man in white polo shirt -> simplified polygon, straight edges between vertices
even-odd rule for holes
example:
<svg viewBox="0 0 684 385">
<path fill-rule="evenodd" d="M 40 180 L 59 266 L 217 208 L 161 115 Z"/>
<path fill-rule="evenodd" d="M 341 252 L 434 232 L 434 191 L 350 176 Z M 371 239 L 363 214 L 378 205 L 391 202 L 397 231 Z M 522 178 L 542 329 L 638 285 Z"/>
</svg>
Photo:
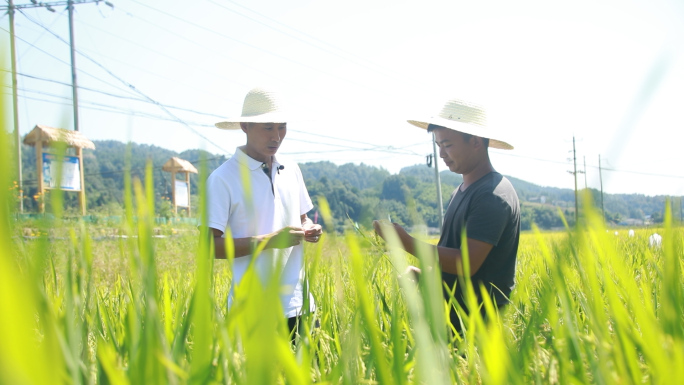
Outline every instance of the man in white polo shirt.
<svg viewBox="0 0 684 385">
<path fill-rule="evenodd" d="M 286 116 L 276 93 L 257 88 L 250 91 L 245 98 L 241 117 L 230 121 L 216 123 L 217 128 L 228 129 L 241 129 L 246 135 L 246 144 L 237 148 L 234 155 L 211 174 L 207 181 L 208 213 L 208 226 L 213 234 L 216 258 L 226 258 L 226 242 L 225 235 L 229 228 L 234 246 L 235 256 L 233 267 L 233 287 L 239 284 L 251 261 L 254 250 L 262 241 L 266 241 L 266 246 L 255 262 L 255 268 L 263 282 L 275 274 L 281 274 L 281 302 L 291 333 L 295 331 L 300 314 L 315 311 L 315 305 L 311 297 L 309 309 L 303 309 L 303 241 L 318 242 L 322 232 L 321 226 L 312 222 L 306 214 L 313 206 L 297 164 L 275 156 L 287 132 Z M 227 304 L 232 302 L 232 289 Z"/>
</svg>

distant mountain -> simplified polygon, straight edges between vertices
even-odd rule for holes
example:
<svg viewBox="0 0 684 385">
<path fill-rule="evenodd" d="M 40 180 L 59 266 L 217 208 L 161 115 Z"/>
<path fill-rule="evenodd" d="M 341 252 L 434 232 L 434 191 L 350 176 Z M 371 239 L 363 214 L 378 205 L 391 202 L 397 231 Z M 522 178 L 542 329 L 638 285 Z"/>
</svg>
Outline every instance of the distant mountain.
<svg viewBox="0 0 684 385">
<path fill-rule="evenodd" d="M 299 164 L 301 170 L 305 180 L 312 179 L 319 180 L 324 177 L 331 179 L 342 180 L 348 182 L 351 186 L 360 190 L 376 187 L 386 178 L 391 174 L 387 170 L 363 164 L 357 165 L 349 163 L 339 166 L 327 161 L 313 162 Z"/>
<path fill-rule="evenodd" d="M 417 178 L 422 182 L 427 183 L 435 183 L 435 173 L 434 168 L 428 167 L 425 165 L 415 165 L 413 166 L 405 167 L 400 170 L 399 174 L 407 176 L 411 176 Z M 442 170 L 440 173 L 440 182 L 444 185 L 448 185 L 452 187 L 452 189 L 460 185 L 463 180 L 462 176 L 447 170 Z"/>
<path fill-rule="evenodd" d="M 422 223 L 434 227 L 439 225 L 434 169 L 421 164 L 403 168 L 395 176 L 382 168 L 361 164 L 337 165 L 331 162 L 310 162 L 299 165 L 312 198 L 322 196 L 327 198 L 334 216 L 339 219 L 339 226 L 343 226 L 348 217 L 361 224 L 370 225 L 371 219 L 390 216 L 393 220 L 409 225 Z M 85 185 L 89 212 L 110 213 L 121 209 L 123 203 L 124 175 L 128 170 L 134 179 L 144 180 L 146 163 L 150 162 L 152 167 L 158 214 L 170 216 L 168 200 L 171 194 L 170 174 L 161 170 L 163 164 L 175 155 L 192 163 L 201 171 L 203 166 L 207 175 L 227 160 L 226 156 L 213 154 L 200 150 L 190 150 L 178 153 L 154 145 L 130 144 L 108 140 L 95 142 L 96 150 L 84 150 Z M 560 226 L 559 207 L 568 219 L 574 218 L 574 190 L 540 186 L 508 176 L 519 196 L 523 210 L 523 227 L 528 229 L 533 221 L 543 228 Z M 603 204 L 607 218 L 616 223 L 633 223 L 641 220 L 661 220 L 666 197 L 662 196 L 652 197 L 636 194 L 603 194 Z M 25 197 L 23 206 L 30 212 L 38 208 L 34 196 L 37 190 L 35 151 L 33 147 L 23 146 L 22 154 Z M 452 191 L 462 182 L 462 176 L 443 169 L 440 174 L 443 204 L 447 204 Z M 193 202 L 197 202 L 198 175 L 191 174 L 191 194 Z M 595 205 L 601 207 L 601 193 L 590 188 Z M 67 204 L 75 204 L 76 194 L 65 194 Z M 682 216 L 681 203 L 674 211 Z"/>
</svg>

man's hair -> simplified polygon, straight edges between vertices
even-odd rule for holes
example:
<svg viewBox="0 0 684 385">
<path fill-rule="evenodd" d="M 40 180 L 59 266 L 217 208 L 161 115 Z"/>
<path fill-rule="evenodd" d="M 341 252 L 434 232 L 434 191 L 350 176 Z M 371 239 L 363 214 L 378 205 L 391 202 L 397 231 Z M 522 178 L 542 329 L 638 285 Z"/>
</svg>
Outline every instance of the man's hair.
<svg viewBox="0 0 684 385">
<path fill-rule="evenodd" d="M 427 128 L 428 133 L 430 133 L 438 129 L 449 129 L 449 128 L 437 125 L 431 124 L 429 124 Z M 452 130 L 459 132 L 462 136 L 464 140 L 464 141 L 469 142 L 471 138 L 475 136 L 475 135 L 465 133 L 457 130 Z M 489 146 L 489 138 L 479 137 L 482 139 L 485 150 L 487 150 Z"/>
</svg>

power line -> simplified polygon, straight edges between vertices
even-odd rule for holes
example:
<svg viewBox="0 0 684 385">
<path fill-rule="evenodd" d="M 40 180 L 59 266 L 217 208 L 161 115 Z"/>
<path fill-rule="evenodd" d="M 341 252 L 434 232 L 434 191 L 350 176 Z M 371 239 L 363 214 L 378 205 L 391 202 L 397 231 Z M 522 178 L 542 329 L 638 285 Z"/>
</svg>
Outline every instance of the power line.
<svg viewBox="0 0 684 385">
<path fill-rule="evenodd" d="M 328 137 L 329 138 L 337 140 L 343 140 L 351 142 L 357 142 L 366 145 L 370 145 L 376 147 L 378 146 L 372 144 L 344 139 L 340 138 Z M 40 26 L 44 29 L 56 36 L 56 37 L 62 39 L 56 35 L 51 31 L 41 24 L 37 22 L 29 17 L 29 21 L 30 20 Z M 356 151 L 368 151 L 373 149 L 366 149 L 368 148 L 359 149 L 351 147 L 347 147 L 348 149 L 352 149 Z M 88 57 L 88 56 L 79 51 L 80 54 L 93 61 L 93 59 Z M 327 145 L 341 147 L 345 147 L 340 145 L 330 144 L 322 144 Z M 183 110 L 192 112 L 197 113 L 201 113 L 193 110 L 183 109 Z M 132 100 L 141 101 L 140 99 L 129 98 L 127 97 L 122 97 Z M 109 94 L 109 96 L 121 97 L 123 96 Z M 403 153 L 398 151 L 392 151 L 395 153 Z M 219 116 L 214 114 L 208 114 L 206 115 Z M 90 89 L 95 92 L 99 92 L 100 91 Z M 304 140 L 300 140 L 298 141 L 308 142 Z M 413 153 L 415 155 L 419 155 L 414 152 Z M 158 103 L 152 103 L 155 104 L 160 104 Z M 297 140 L 296 138 L 292 140 Z"/>
<path fill-rule="evenodd" d="M 423 156 L 412 151 L 399 151 L 403 148 L 390 147 L 384 147 L 363 142 L 359 142 L 373 147 L 367 148 L 362 148 L 333 143 L 315 142 L 297 138 L 290 137 L 287 141 L 292 141 L 315 144 L 321 146 L 340 147 L 344 150 L 311 151 L 300 153 L 288 153 L 292 154 L 320 153 L 337 152 L 382 152 L 405 155 L 410 155 Z M 118 108 L 103 104 L 88 101 L 84 101 L 83 108 L 87 109 L 112 113 L 118 113 L 130 116 L 135 116 L 158 120 L 175 121 L 175 120 L 156 115 L 145 113 L 138 111 Z M 24 89 L 20 89 L 23 91 L 70 101 L 68 97 L 52 94 L 42 91 Z M 62 103 L 55 101 L 37 98 L 21 94 L 21 98 L 62 105 L 70 105 L 70 103 Z M 214 127 L 213 125 L 194 122 L 193 125 L 200 127 Z M 338 140 L 345 140 L 345 139 L 326 136 L 328 138 Z"/>
<path fill-rule="evenodd" d="M 364 148 L 353 149 L 348 149 L 333 150 L 317 151 L 292 152 L 284 153 L 284 154 L 289 155 L 294 155 L 317 154 L 333 153 L 348 152 L 382 152 L 395 154 L 400 155 L 406 155 L 422 157 L 425 155 L 417 154 L 411 154 L 397 151 L 393 151 L 389 149 L 369 148 L 364 149 Z"/>
<path fill-rule="evenodd" d="M 284 153 L 288 155 L 313 154 L 328 153 L 351 152 L 382 152 L 400 155 L 423 156 L 412 151 L 400 151 L 401 148 L 375 146 L 368 148 L 362 148 L 330 143 L 314 142 L 290 137 L 288 141 L 308 143 L 324 146 L 337 147 L 341 147 L 344 149 L 336 150 L 314 151 Z M 117 113 L 126 115 L 159 120 L 175 121 L 175 120 L 151 114 L 143 113 L 133 110 L 120 109 L 106 105 L 94 102 L 84 101 L 82 107 L 86 109 L 111 113 Z M 40 91 L 28 90 L 21 89 L 22 91 L 36 93 L 41 95 L 53 97 L 70 101 L 68 97 L 52 94 Z M 64 103 L 22 95 L 21 98 L 62 105 L 70 105 L 70 103 Z M 212 125 L 197 123 L 191 123 L 195 126 L 202 127 L 214 127 Z"/>
<path fill-rule="evenodd" d="M 213 29 L 194 23 L 182 18 L 140 2 L 133 0 L 131 0 L 137 4 L 177 20 L 218 36 L 257 50 L 278 58 L 331 77 L 338 79 L 365 89 L 370 89 L 367 85 L 361 84 L 346 78 L 336 75 L 293 59 L 264 49 L 260 47 L 221 33 Z M 248 66 L 249 69 L 254 70 L 253 66 Z"/>
<path fill-rule="evenodd" d="M 635 174 L 647 176 L 661 177 L 668 178 L 684 179 L 684 176 L 676 175 L 663 174 L 649 173 L 637 171 L 623 170 L 611 168 L 602 167 L 601 170 L 606 171 L 618 172 Z M 596 166 L 588 166 L 594 168 L 599 168 Z"/>
<path fill-rule="evenodd" d="M 180 63 L 190 68 L 197 69 L 196 65 L 179 59 L 178 56 L 171 56 L 149 47 L 143 45 L 125 38 L 117 34 L 112 33 L 101 28 L 94 26 L 83 21 L 79 21 L 79 23 L 130 44 L 141 48 L 148 52 L 150 52 L 160 56 L 166 59 Z M 201 46 L 195 42 L 182 35 L 180 35 L 174 32 L 158 26 L 144 19 L 139 18 L 129 13 L 129 15 L 145 22 L 162 30 L 168 34 L 170 34 L 188 41 L 197 46 L 208 49 L 208 47 Z M 202 71 L 203 71 L 228 80 L 232 82 L 246 87 L 247 85 L 233 79 L 227 78 L 222 74 L 203 68 Z M 169 79 L 156 73 L 154 75 L 168 80 L 177 81 L 174 79 Z M 129 63 L 121 62 L 129 66 L 139 69 Z M 250 67 L 247 64 L 239 63 L 248 67 Z"/>
<path fill-rule="evenodd" d="M 229 0 L 231 3 L 260 16 L 269 21 L 269 23 L 265 23 L 236 10 L 219 3 L 211 0 L 207 0 L 208 2 L 213 4 L 228 11 L 239 15 L 249 20 L 287 36 L 306 44 L 343 59 L 362 67 L 392 78 L 394 80 L 398 80 L 388 75 L 388 74 L 384 69 L 380 70 L 376 68 L 372 68 L 364 64 L 333 51 L 312 43 L 278 28 L 274 27 L 274 24 L 282 26 L 321 44 L 355 57 L 358 57 L 351 53 L 345 51 L 326 42 L 289 26 L 276 20 L 264 15 L 245 6 Z"/>
<path fill-rule="evenodd" d="M 314 142 L 296 138 L 291 138 L 290 140 L 321 145 L 339 147 L 343 147 L 347 149 L 359 151 L 371 151 L 375 149 L 379 151 L 384 151 L 376 148 L 380 146 L 371 143 L 335 137 L 319 134 L 315 134 L 298 130 L 290 130 L 293 132 L 341 141 L 343 141 L 371 146 L 373 148 L 361 148 L 331 143 L 323 143 L 319 141 Z M 176 120 L 161 117 L 157 115 L 147 114 L 141 114 L 137 111 L 118 109 L 109 105 L 105 105 L 94 102 L 87 102 L 92 105 L 104 107 L 108 109 L 90 108 L 90 109 L 108 112 L 120 112 L 126 114 L 136 114 L 136 116 L 141 116 L 161 120 L 174 121 Z M 149 103 L 148 100 L 113 94 L 98 90 L 80 86 L 79 88 L 86 90 L 103 94 L 109 96 Z M 197 114 L 221 118 L 222 116 L 190 109 L 167 105 L 164 106 L 172 109 L 176 109 Z M 21 89 L 26 92 L 31 92 L 47 96 L 68 100 L 68 98 L 58 95 L 51 94 L 47 92 L 27 89 Z M 18 73 L 20 75 L 39 80 L 48 81 L 67 86 L 69 86 L 69 84 L 55 80 L 43 78 L 31 75 Z M 400 150 L 404 148 L 387 147 L 388 150 L 394 150 L 392 153 L 423 156 L 412 151 L 401 152 L 395 150 Z M 198 123 L 193 123 L 194 126 L 209 127 L 214 127 L 213 125 Z M 22 95 L 23 98 L 28 98 L 39 101 L 48 102 L 52 101 L 30 97 Z M 418 144 L 413 143 L 404 147 L 405 148 L 411 147 Z"/>
<path fill-rule="evenodd" d="M 40 33 L 40 37 L 39 35 L 35 40 L 34 43 L 37 42 L 43 38 L 47 33 L 46 31 L 42 31 L 34 30 L 39 32 L 36 33 Z M 24 56 L 25 55 L 26 55 L 29 50 L 27 47 L 26 50 L 17 57 L 21 61 Z M 53 27 L 55 23 L 57 23 L 58 19 L 56 17 L 55 19 L 49 27 Z M 27 28 L 26 25 L 24 25 L 20 23 L 20 27 L 32 30 L 31 28 Z M 58 14 L 58 15 L 62 16 L 66 11 L 66 9 L 63 10 L 63 11 Z M 33 44 L 29 43 L 27 44 L 31 45 Z"/>
<path fill-rule="evenodd" d="M 109 96 L 124 98 L 131 100 L 137 101 L 141 101 L 157 105 L 157 106 L 182 110 L 195 113 L 202 113 L 197 111 L 188 109 L 183 109 L 179 107 L 168 106 L 155 101 L 148 97 L 145 97 L 148 99 L 142 99 L 122 96 L 120 95 L 109 94 Z M 604 168 L 606 171 L 623 172 L 636 174 L 672 178 L 676 178 L 680 179 L 684 178 L 684 176 L 671 175 L 650 173 L 615 169 L 608 168 Z M 512 154 L 505 154 L 503 155 L 530 159 L 552 163 L 564 164 L 565 166 L 566 163 L 551 160 L 518 155 Z M 360 151 L 376 151 L 373 148 L 369 149 L 368 148 L 364 149 L 355 149 L 352 147 L 348 147 L 350 152 L 351 150 Z M 61 39 L 60 37 L 56 35 L 52 32 L 46 27 L 41 24 L 36 22 L 35 20 L 30 20 L 37 24 L 57 37 Z M 328 137 L 329 138 L 338 140 L 342 140 L 350 142 L 354 142 L 363 143 L 363 142 L 354 141 L 340 138 Z M 180 119 L 170 114 L 174 118 L 169 121 L 179 122 Z M 79 53 L 97 64 L 93 59 L 84 54 L 79 51 Z M 220 117 L 221 115 L 212 114 L 204 113 L 204 114 L 212 116 Z M 91 89 L 87 89 L 94 92 L 98 92 L 105 93 L 102 91 Z M 129 88 L 136 89 L 133 86 L 124 82 Z M 208 140 L 208 139 L 198 133 L 203 139 Z M 48 52 L 42 51 L 53 57 L 55 56 L 46 53 Z M 210 127 L 210 125 L 202 125 L 206 127 Z M 98 78 L 90 74 L 88 75 L 92 76 L 97 79 Z M 588 167 L 598 168 L 595 166 L 590 166 Z M 29 44 L 26 40 L 20 39 Z M 81 88 L 86 89 L 88 88 L 78 86 Z M 306 141 L 299 139 L 300 141 L 306 142 Z M 324 145 L 332 145 L 330 144 L 321 144 Z M 140 94 L 140 92 L 136 90 L 136 92 Z M 183 122 L 182 123 L 187 125 L 187 123 Z M 106 83 L 110 86 L 112 84 Z M 384 151 L 379 149 L 378 149 L 378 151 Z M 108 112 L 114 112 L 113 110 Z M 323 137 L 325 136 L 319 135 L 317 135 Z M 66 64 L 68 63 L 61 61 Z M 105 68 L 100 65 L 103 69 Z M 298 140 L 298 139 L 291 139 L 294 140 Z M 119 80 L 123 82 L 120 78 Z"/>
<path fill-rule="evenodd" d="M 98 3 L 102 1 L 105 4 L 113 8 L 113 4 L 108 1 L 98 0 L 69 0 L 55 1 L 48 3 L 39 2 L 31 0 L 31 3 L 13 5 L 13 8 L 18 10 L 32 8 L 45 8 L 52 12 L 56 12 L 52 7 L 56 7 L 74 5 L 90 3 Z M 0 10 L 8 10 L 10 6 L 3 5 L 5 6 L 0 6 Z"/>
<path fill-rule="evenodd" d="M 64 64 L 70 67 L 70 64 L 48 52 L 20 37 L 15 35 L 15 38 L 20 40 L 25 43 L 31 47 Z M 88 72 L 81 69 L 80 72 L 91 77 L 91 78 L 120 90 L 124 90 L 125 91 L 130 92 L 130 90 L 123 89 L 118 86 L 114 85 L 103 80 L 99 77 L 91 74 Z M 63 82 L 59 83 L 71 87 L 72 85 L 68 83 L 63 83 Z M 6 29 L 0 27 L 0 30 L 10 33 Z M 82 88 L 81 86 L 77 86 L 77 88 Z M 22 75 L 25 76 L 30 76 L 28 75 Z"/>
<path fill-rule="evenodd" d="M 78 88 L 87 91 L 97 93 L 108 96 L 123 99 L 151 104 L 155 104 L 146 99 L 129 96 L 110 93 L 105 91 L 82 86 L 78 86 Z M 164 104 L 161 104 L 166 107 L 177 110 L 218 118 L 223 118 L 222 115 L 199 111 L 192 109 L 181 107 Z M 71 85 L 67 83 L 52 79 L 49 79 L 29 74 L 17 73 L 17 75 L 37 80 L 44 81 L 71 87 Z M 6 70 L 0 69 L 1 72 L 10 72 Z"/>
<path fill-rule="evenodd" d="M 176 122 L 175 120 L 165 117 L 149 113 L 121 108 L 114 107 L 109 105 L 94 102 L 86 101 L 81 103 L 84 108 L 89 110 L 106 112 L 109 113 L 115 113 L 130 116 L 146 118 L 157 120 Z M 26 95 L 18 95 L 25 100 L 30 100 L 48 103 L 65 106 L 71 106 L 71 98 L 63 96 L 46 93 L 38 91 L 22 90 L 25 92 L 29 92 L 36 93 L 41 95 L 65 100 L 65 102 L 43 99 Z M 214 127 L 211 125 L 203 124 L 194 122 L 190 122 L 192 125 L 202 127 Z M 9 95 L 6 92 L 2 94 Z"/>
<path fill-rule="evenodd" d="M 369 148 L 362 148 L 329 143 L 316 142 L 290 137 L 287 141 L 294 141 L 326 146 L 343 147 L 344 149 L 338 150 L 316 151 L 294 152 L 283 153 L 286 155 L 297 155 L 316 154 L 337 152 L 382 152 L 400 155 L 410 155 L 423 156 L 414 152 L 406 153 L 408 152 L 395 151 L 402 148 L 377 148 L 380 146 L 376 146 Z M 122 109 L 93 102 L 86 101 L 85 103 L 97 106 L 107 107 L 109 109 L 96 108 L 85 106 L 83 108 L 99 111 L 129 115 L 153 119 L 170 121 L 175 122 L 175 120 L 156 115 L 145 113 L 139 111 Z M 587 167 L 613 172 L 626 173 L 665 178 L 684 179 L 681 175 L 662 174 L 602 167 L 588 164 Z M 496 152 L 499 154 L 538 161 L 556 164 L 560 164 L 566 166 L 568 162 L 563 162 L 547 159 L 516 154 L 502 153 Z M 302 131 L 294 130 L 289 131 L 305 134 L 314 135 L 336 140 L 358 143 L 373 146 L 369 143 L 322 135 L 314 134 Z M 25 92 L 32 92 L 57 98 L 68 99 L 67 97 L 51 94 L 45 92 L 25 89 L 20 89 Z M 22 98 L 63 105 L 70 105 L 66 103 L 63 103 L 21 95 Z M 213 125 L 200 123 L 191 123 L 195 126 L 202 127 L 214 127 Z M 410 147 L 417 144 L 412 144 L 405 147 Z M 170 105 L 169 108 L 177 108 Z M 192 112 L 201 113 L 197 111 Z"/>
<path fill-rule="evenodd" d="M 80 51 L 76 50 L 79 54 L 89 60 L 94 64 L 122 83 L 160 108 L 169 115 L 174 118 L 176 122 L 181 124 L 197 135 L 225 153 L 229 152 L 221 147 L 213 141 L 207 138 L 181 119 L 172 113 L 163 105 L 145 94 L 134 86 L 118 76 L 94 59 Z M 34 20 L 23 12 L 24 11 L 18 10 L 30 20 L 46 30 L 58 39 L 66 44 L 68 44 L 63 38 L 46 27 Z"/>
<path fill-rule="evenodd" d="M 267 16 L 233 0 L 226 0 L 234 5 L 246 10 L 267 20 L 268 24 L 258 20 L 243 13 L 212 0 L 206 0 L 209 2 L 228 11 L 239 15 L 247 19 L 287 36 L 306 44 L 355 64 L 359 66 L 387 77 L 394 82 L 407 84 L 407 78 L 401 75 L 389 68 L 381 66 L 373 62 L 362 56 L 357 55 L 302 31 Z M 301 38 L 273 26 L 278 25 L 305 37 L 312 41 L 307 41 Z M 417 86 L 424 90 L 424 85 L 411 82 L 414 87 Z M 327 49 L 323 46 L 329 47 L 333 50 L 341 52 L 342 54 Z M 372 66 L 369 66 L 361 62 L 366 62 Z M 321 45 L 312 44 L 313 41 Z"/>
<path fill-rule="evenodd" d="M 314 151 L 285 153 L 287 155 L 310 154 L 348 152 L 382 152 L 403 155 L 408 155 L 423 156 L 414 152 L 399 151 L 391 147 L 384 148 L 377 146 L 370 148 L 361 148 L 331 143 L 314 142 L 291 137 L 287 140 L 297 142 L 310 143 L 322 146 L 339 147 L 344 148 L 339 150 Z M 118 109 L 110 106 L 93 102 L 84 101 L 82 107 L 86 109 L 111 113 L 117 113 L 126 115 L 159 120 L 175 121 L 175 120 L 162 117 L 155 115 L 143 113 L 133 110 Z M 70 105 L 70 103 L 64 103 L 22 95 L 21 98 L 44 102 L 63 105 Z M 25 92 L 32 92 L 47 96 L 58 98 L 70 101 L 68 97 L 46 93 L 41 91 L 25 90 L 21 90 Z M 215 127 L 212 125 L 196 123 L 191 123 L 195 126 L 202 127 Z M 106 108 L 99 108 L 96 106 L 104 107 Z"/>
<path fill-rule="evenodd" d="M 343 141 L 353 143 L 361 144 L 371 146 L 376 146 L 376 144 L 361 141 L 342 138 L 335 137 L 321 134 L 298 130 L 288 129 L 288 131 L 295 132 L 302 134 L 309 135 L 322 138 L 326 138 Z M 404 147 L 409 147 L 420 144 L 422 143 L 414 143 Z"/>
<path fill-rule="evenodd" d="M 84 173 L 84 177 L 87 176 L 97 176 L 114 175 L 123 174 L 129 171 L 132 175 L 135 172 L 143 173 L 146 169 L 146 166 L 142 167 L 138 167 L 127 169 L 111 171 L 103 172 L 98 172 Z M 216 160 L 222 160 L 226 158 L 223 156 L 219 156 L 217 157 L 201 159 L 187 162 L 193 164 L 197 164 L 204 163 Z M 32 179 L 28 180 L 24 180 L 23 183 L 30 185 L 37 183 L 36 179 Z M 163 166 L 153 167 L 153 171 L 163 171 Z"/>
<path fill-rule="evenodd" d="M 176 78 L 171 78 L 164 76 L 158 72 L 153 71 L 143 67 L 137 66 L 125 61 L 97 52 L 96 51 L 96 55 L 97 55 L 108 60 L 114 61 L 118 63 L 126 66 L 141 72 L 148 75 L 171 82 L 177 85 L 181 85 L 189 89 L 203 93 L 209 95 L 214 98 L 219 98 L 231 102 L 236 103 L 236 101 L 232 99 L 226 97 L 225 93 L 217 93 L 213 91 L 202 88 L 196 87 L 192 85 L 187 83 L 181 82 Z M 92 51 L 87 49 L 83 49 L 86 51 Z M 191 65 L 187 63 L 183 64 Z"/>
</svg>

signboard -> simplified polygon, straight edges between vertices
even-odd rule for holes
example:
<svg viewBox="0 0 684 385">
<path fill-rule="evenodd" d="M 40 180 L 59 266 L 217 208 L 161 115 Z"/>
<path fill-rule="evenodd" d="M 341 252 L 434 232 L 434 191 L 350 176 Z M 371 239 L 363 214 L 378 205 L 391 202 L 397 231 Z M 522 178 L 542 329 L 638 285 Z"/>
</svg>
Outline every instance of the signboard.
<svg viewBox="0 0 684 385">
<path fill-rule="evenodd" d="M 176 206 L 183 207 L 189 207 L 189 201 L 188 184 L 184 181 L 179 180 L 175 180 L 175 202 Z"/>
<path fill-rule="evenodd" d="M 58 188 L 63 190 L 80 191 L 81 189 L 80 167 L 79 158 L 74 156 L 64 156 L 60 165 L 57 155 L 47 153 L 43 153 L 43 180 L 46 188 L 53 189 Z M 57 175 L 60 167 L 62 174 L 61 182 L 58 187 Z"/>
</svg>

